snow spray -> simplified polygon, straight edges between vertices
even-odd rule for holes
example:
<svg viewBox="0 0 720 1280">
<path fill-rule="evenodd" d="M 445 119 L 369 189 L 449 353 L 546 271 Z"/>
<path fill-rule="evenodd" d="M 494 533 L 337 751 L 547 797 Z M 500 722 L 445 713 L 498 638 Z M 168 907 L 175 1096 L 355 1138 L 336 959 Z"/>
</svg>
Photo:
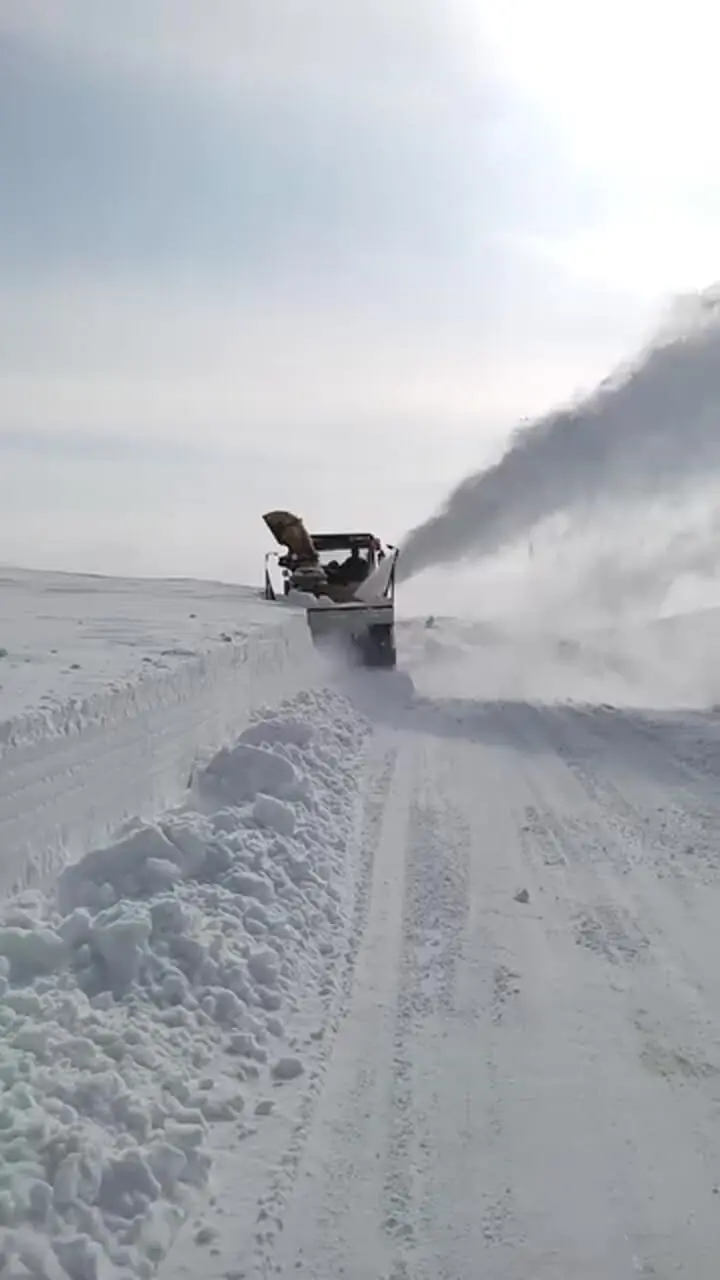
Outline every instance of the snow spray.
<svg viewBox="0 0 720 1280">
<path fill-rule="evenodd" d="M 675 495 L 695 483 L 720 479 L 720 286 L 677 304 L 669 321 L 634 361 L 618 370 L 582 402 L 552 412 L 516 432 L 500 462 L 468 478 L 452 492 L 441 510 L 406 535 L 397 574 L 405 580 L 432 566 L 485 557 L 527 535 L 536 524 L 552 516 L 599 508 L 623 498 L 641 499 Z"/>
</svg>

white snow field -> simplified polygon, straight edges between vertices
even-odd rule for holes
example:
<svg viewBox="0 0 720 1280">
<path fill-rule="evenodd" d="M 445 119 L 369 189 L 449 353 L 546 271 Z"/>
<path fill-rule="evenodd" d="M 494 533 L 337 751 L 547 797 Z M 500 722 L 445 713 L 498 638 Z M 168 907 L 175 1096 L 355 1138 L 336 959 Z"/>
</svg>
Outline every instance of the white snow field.
<svg viewBox="0 0 720 1280">
<path fill-rule="evenodd" d="M 702 704 L 697 670 L 690 701 L 675 667 L 683 637 L 718 624 L 700 616 L 648 634 L 645 687 L 639 633 L 623 644 L 519 637 L 449 620 L 400 627 L 402 673 L 352 673 L 322 665 L 310 648 L 301 613 L 260 603 L 251 592 L 208 584 L 128 583 L 6 573 L 2 589 L 9 661 L 31 653 L 36 671 L 24 693 L 11 667 L 0 768 L 0 850 L 6 885 L 0 909 L 0 1279 L 5 1280 L 261 1280 L 271 1276 L 355 1280 L 717 1280 L 720 1243 L 720 717 Z M 666 665 L 665 706 L 653 695 Z"/>
</svg>

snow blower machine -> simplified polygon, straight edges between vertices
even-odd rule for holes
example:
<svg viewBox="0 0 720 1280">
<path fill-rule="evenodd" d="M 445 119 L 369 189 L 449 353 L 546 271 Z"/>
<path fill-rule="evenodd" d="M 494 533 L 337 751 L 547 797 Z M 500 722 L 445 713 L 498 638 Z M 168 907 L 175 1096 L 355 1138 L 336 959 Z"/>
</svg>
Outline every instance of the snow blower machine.
<svg viewBox="0 0 720 1280">
<path fill-rule="evenodd" d="M 315 645 L 326 647 L 342 645 L 364 667 L 395 668 L 396 662 L 394 594 L 398 551 L 369 533 L 309 534 L 302 520 L 290 512 L 273 510 L 262 517 L 284 554 L 269 551 L 265 560 L 265 598 L 272 601 L 284 597 L 305 605 L 309 628 Z M 273 567 L 280 571 L 279 581 L 273 582 Z"/>
</svg>

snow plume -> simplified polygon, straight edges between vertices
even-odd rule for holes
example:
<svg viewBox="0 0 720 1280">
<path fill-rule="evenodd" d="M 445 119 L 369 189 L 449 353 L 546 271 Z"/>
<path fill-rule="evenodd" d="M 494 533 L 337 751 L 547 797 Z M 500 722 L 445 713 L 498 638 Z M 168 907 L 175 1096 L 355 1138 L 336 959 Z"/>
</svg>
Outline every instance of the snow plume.
<svg viewBox="0 0 720 1280">
<path fill-rule="evenodd" d="M 399 564 L 399 576 L 407 579 L 432 566 L 487 556 L 525 535 L 539 523 L 559 513 L 586 514 L 627 499 L 643 499 L 676 493 L 702 479 L 705 483 L 720 473 L 720 286 L 678 304 L 656 339 L 632 364 L 619 370 L 583 402 L 554 412 L 518 431 L 498 464 L 467 479 L 450 495 L 443 509 L 408 534 Z"/>
<path fill-rule="evenodd" d="M 566 573 L 562 562 L 570 557 L 572 545 L 578 542 L 576 534 L 570 531 L 565 539 L 568 555 L 556 557 L 556 567 L 561 568 L 565 578 L 565 600 L 558 591 L 555 604 L 560 606 L 566 619 L 584 617 L 587 622 L 611 618 L 617 621 L 657 617 L 662 613 L 702 606 L 720 599 L 718 572 L 720 568 L 720 517 L 717 511 L 717 492 L 704 494 L 705 501 L 687 502 L 678 511 L 669 503 L 658 503 L 643 511 L 639 520 L 630 513 L 617 512 L 617 520 L 605 522 L 602 540 L 578 545 L 573 573 Z"/>
</svg>

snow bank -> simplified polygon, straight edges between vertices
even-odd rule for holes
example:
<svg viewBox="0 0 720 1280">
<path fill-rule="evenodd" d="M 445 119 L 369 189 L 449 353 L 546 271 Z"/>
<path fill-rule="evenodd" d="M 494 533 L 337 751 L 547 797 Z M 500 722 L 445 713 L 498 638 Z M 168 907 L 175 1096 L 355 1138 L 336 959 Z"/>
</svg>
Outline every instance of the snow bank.
<svg viewBox="0 0 720 1280">
<path fill-rule="evenodd" d="M 308 690 L 271 713 L 257 713 L 236 742 L 197 772 L 185 804 L 152 823 L 135 821 L 115 841 L 64 870 L 52 898 L 26 889 L 0 911 L 0 1276 L 29 1274 L 49 1280 L 116 1280 L 149 1276 L 166 1252 L 196 1190 L 210 1174 L 206 1142 L 210 1126 L 227 1125 L 229 1134 L 242 1130 L 249 1107 L 259 1117 L 272 1110 L 263 1088 L 286 1087 L 304 1068 L 288 1036 L 288 1018 L 309 992 L 329 989 L 350 906 L 344 896 L 357 767 L 367 727 L 339 694 Z M 216 703 L 228 695 L 239 672 L 228 648 L 228 668 L 216 673 Z M 208 697 L 207 683 L 200 683 L 198 697 Z"/>
<path fill-rule="evenodd" d="M 117 690 L 139 677 L 172 671 L 186 659 L 198 657 L 214 647 L 223 636 L 238 639 L 273 625 L 278 613 L 250 587 L 191 580 L 129 579 L 0 568 L 0 722 L 14 721 L 38 709 L 45 713 L 59 710 L 70 701 L 80 701 L 108 688 Z"/>
<path fill-rule="evenodd" d="M 125 583 L 121 580 L 77 579 L 69 575 L 17 575 L 0 580 L 0 641 L 7 640 L 0 663 L 0 892 L 6 893 L 46 877 L 96 844 L 104 843 L 129 816 L 154 814 L 179 801 L 198 753 L 215 752 L 254 709 L 317 683 L 317 667 L 303 613 L 274 609 L 242 589 L 201 584 Z M 33 673 L 29 684 L 22 684 L 23 672 Z"/>
</svg>

